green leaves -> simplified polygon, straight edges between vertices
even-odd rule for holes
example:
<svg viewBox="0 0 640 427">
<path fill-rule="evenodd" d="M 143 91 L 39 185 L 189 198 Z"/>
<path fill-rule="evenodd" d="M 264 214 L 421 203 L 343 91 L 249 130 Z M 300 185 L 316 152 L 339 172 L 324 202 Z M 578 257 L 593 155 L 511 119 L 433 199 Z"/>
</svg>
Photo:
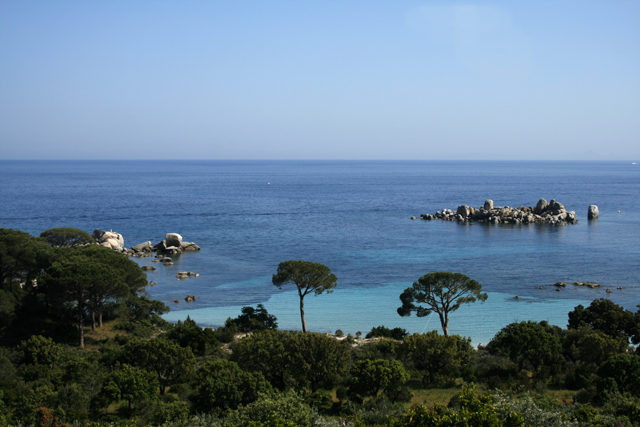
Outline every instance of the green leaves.
<svg viewBox="0 0 640 427">
<path fill-rule="evenodd" d="M 156 373 L 160 389 L 160 393 L 164 394 L 167 387 L 177 382 L 191 373 L 195 368 L 195 358 L 190 348 L 182 348 L 173 342 L 163 339 L 153 339 L 148 341 L 142 340 L 132 341 L 125 346 L 125 353 L 128 355 L 130 363 L 138 365 L 148 370 Z"/>
<path fill-rule="evenodd" d="M 45 243 L 26 233 L 18 230 L 6 229 L 0 228 L 0 287 L 13 292 L 15 290 L 13 279 L 20 279 L 25 282 L 32 280 L 45 268 L 51 263 L 52 248 Z"/>
<path fill-rule="evenodd" d="M 640 397 L 640 357 L 632 354 L 620 354 L 611 357 L 599 367 L 597 373 L 601 380 L 599 381 L 598 388 L 599 393 L 603 393 L 605 390 L 612 391 L 628 392 L 637 397 Z M 606 386 L 609 384 L 614 386 Z"/>
<path fill-rule="evenodd" d="M 270 315 L 262 304 L 258 304 L 256 309 L 249 306 L 242 307 L 241 310 L 242 314 L 234 319 L 229 318 L 225 323 L 225 327 L 236 328 L 236 330 L 243 332 L 249 332 L 268 329 L 277 329 L 277 319 L 275 315 Z"/>
<path fill-rule="evenodd" d="M 324 292 L 331 293 L 337 282 L 337 277 L 331 273 L 329 268 L 321 264 L 317 263 L 299 260 L 300 261 L 286 261 L 279 264 L 277 272 L 272 278 L 272 283 L 279 288 L 286 284 L 295 284 L 297 288 L 300 299 L 300 308 L 303 332 L 307 332 L 306 323 L 304 315 L 304 298 L 307 294 L 312 293 L 319 295 Z"/>
<path fill-rule="evenodd" d="M 400 296 L 403 305 L 396 310 L 400 316 L 410 316 L 413 311 L 419 317 L 425 317 L 433 312 L 438 313 L 445 337 L 448 336 L 448 313 L 455 311 L 463 304 L 471 303 L 477 300 L 484 301 L 488 298 L 487 294 L 481 292 L 482 288 L 479 283 L 460 273 L 440 272 L 434 272 L 420 277 L 417 282 L 414 282 L 411 288 L 407 288 Z M 425 306 L 415 305 L 422 302 Z"/>
<path fill-rule="evenodd" d="M 273 386 L 281 390 L 293 387 L 299 388 L 308 387 L 313 391 L 323 388 L 331 389 L 347 372 L 350 359 L 349 348 L 334 339 L 322 334 L 287 332 L 265 330 L 251 335 L 235 343 L 233 347 L 232 360 L 237 361 L 241 368 L 251 371 L 260 372 L 270 381 Z"/>
<path fill-rule="evenodd" d="M 527 321 L 528 322 L 513 323 L 508 325 L 497 334 L 488 345 L 487 348 L 490 352 L 508 356 L 511 360 L 519 364 L 522 369 L 527 369 L 539 371 L 544 367 L 552 368 L 560 362 L 562 352 L 562 348 L 559 336 L 554 333 L 546 324 Z"/>
<path fill-rule="evenodd" d="M 212 412 L 218 416 L 224 415 L 229 411 L 234 410 L 240 405 L 246 405 L 255 401 L 261 393 L 268 393 L 273 390 L 262 374 L 243 371 L 235 362 L 224 360 L 218 360 L 205 363 L 197 372 L 193 383 L 195 390 L 189 399 L 193 402 L 194 410 L 198 413 Z"/>
<path fill-rule="evenodd" d="M 18 346 L 18 350 L 22 351 L 24 355 L 22 361 L 27 364 L 39 364 L 51 367 L 59 362 L 63 352 L 62 345 L 55 343 L 53 339 L 40 336 L 31 336 L 28 340 L 24 341 Z"/>
<path fill-rule="evenodd" d="M 62 246 L 69 247 L 74 247 L 83 245 L 94 242 L 94 240 L 88 232 L 73 228 L 63 227 L 61 228 L 55 228 L 47 230 L 41 233 L 40 236 L 45 242 L 54 247 L 58 247 Z"/>
<path fill-rule="evenodd" d="M 130 409 L 134 400 L 146 398 L 154 396 L 158 386 L 158 382 L 153 374 L 147 371 L 130 366 L 125 364 L 120 366 L 109 375 L 101 391 L 101 395 L 109 402 L 120 400 L 127 400 Z"/>
<path fill-rule="evenodd" d="M 302 297 L 312 292 L 318 295 L 325 291 L 329 292 L 337 285 L 337 277 L 331 273 L 330 269 L 322 264 L 318 263 L 299 260 L 300 261 L 286 261 L 279 264 L 277 272 L 272 278 L 272 283 L 279 288 L 285 284 L 295 284 Z"/>
<path fill-rule="evenodd" d="M 371 396 L 375 397 L 380 393 L 400 394 L 398 392 L 410 378 L 409 374 L 405 370 L 401 363 L 396 360 L 376 359 L 378 360 L 362 360 L 355 363 L 350 372 L 350 378 L 347 384 L 349 389 L 348 393 L 351 399 L 359 400 L 363 403 L 365 398 Z"/>
<path fill-rule="evenodd" d="M 390 427 L 523 427 L 525 423 L 522 415 L 508 408 L 500 408 L 495 404 L 492 396 L 479 396 L 473 383 L 462 388 L 459 399 L 461 408 L 457 411 L 438 404 L 431 408 L 421 405 L 412 407 L 408 412 L 391 421 Z"/>
<path fill-rule="evenodd" d="M 431 331 L 425 334 L 415 334 L 405 337 L 403 341 L 398 347 L 398 353 L 407 366 L 422 372 L 424 384 L 428 386 L 442 386 L 460 376 L 463 366 L 468 366 L 473 355 L 473 349 L 470 343 L 470 339 L 463 338 L 458 335 L 446 336 L 440 335 L 435 331 Z"/>
<path fill-rule="evenodd" d="M 41 279 L 41 283 L 51 302 L 58 305 L 58 313 L 64 316 L 65 312 L 69 313 L 71 317 L 78 326 L 80 347 L 84 349 L 84 337 L 83 326 L 85 318 L 94 304 L 100 304 L 103 300 L 95 298 L 98 291 L 102 298 L 113 295 L 123 286 L 117 273 L 108 266 L 88 257 L 75 253 L 50 266 Z"/>
<path fill-rule="evenodd" d="M 631 340 L 633 344 L 640 344 L 640 310 L 635 314 L 607 299 L 603 298 L 594 300 L 586 309 L 581 304 L 568 314 L 569 318 L 568 329 L 576 329 L 582 326 L 588 326 L 593 329 L 601 331 L 608 335 L 615 337 L 624 337 Z"/>
</svg>

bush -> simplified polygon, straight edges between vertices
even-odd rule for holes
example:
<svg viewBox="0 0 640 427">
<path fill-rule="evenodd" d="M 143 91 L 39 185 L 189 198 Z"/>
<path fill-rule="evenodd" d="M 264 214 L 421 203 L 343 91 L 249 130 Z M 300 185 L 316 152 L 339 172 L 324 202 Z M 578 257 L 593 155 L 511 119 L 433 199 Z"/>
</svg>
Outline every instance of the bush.
<svg viewBox="0 0 640 427">
<path fill-rule="evenodd" d="M 235 362 L 224 360 L 218 360 L 211 362 L 207 362 L 196 372 L 193 383 L 194 393 L 189 397 L 194 406 L 194 410 L 199 413 L 206 412 L 221 416 L 242 404 L 246 405 L 252 403 L 262 394 L 272 392 L 272 388 L 260 372 L 252 373 L 241 370 Z"/>
<path fill-rule="evenodd" d="M 456 378 L 465 375 L 470 378 L 470 372 L 463 372 L 463 367 L 469 364 L 474 354 L 469 339 L 454 335 L 447 336 L 439 335 L 436 330 L 423 334 L 414 334 L 405 338 L 398 348 L 398 352 L 408 369 L 416 369 L 422 373 L 424 386 L 435 387 L 448 386 L 454 382 Z"/>
<path fill-rule="evenodd" d="M 158 425 L 169 422 L 175 422 L 186 421 L 189 417 L 189 406 L 188 402 L 183 401 L 174 395 L 167 394 L 161 399 L 150 399 L 146 401 L 141 410 L 145 424 L 151 424 Z"/>
<path fill-rule="evenodd" d="M 254 422 L 270 425 L 280 425 L 306 427 L 312 427 L 317 416 L 308 405 L 304 403 L 304 399 L 292 390 L 288 392 L 281 394 L 262 395 L 260 399 L 244 407 L 240 407 L 229 416 L 228 420 L 233 424 L 241 427 L 254 426 Z"/>
<path fill-rule="evenodd" d="M 202 328 L 188 316 L 184 322 L 180 321 L 169 330 L 166 335 L 167 339 L 171 340 L 184 348 L 189 347 L 195 355 L 204 356 L 214 351 L 219 347 L 219 343 L 216 337 L 216 333 L 210 328 Z"/>
<path fill-rule="evenodd" d="M 85 245 L 94 242 L 94 240 L 90 234 L 82 230 L 71 228 L 55 228 L 44 231 L 40 234 L 40 238 L 52 246 L 57 247 L 73 247 Z"/>
<path fill-rule="evenodd" d="M 225 328 L 231 328 L 241 332 L 249 332 L 261 330 L 277 330 L 277 318 L 273 315 L 269 314 L 262 304 L 258 304 L 256 309 L 249 306 L 241 307 L 241 315 L 234 319 L 228 318 L 225 324 Z"/>
<path fill-rule="evenodd" d="M 380 326 L 378 327 L 374 327 L 366 336 L 366 338 L 382 337 L 387 338 L 392 338 L 396 340 L 401 340 L 408 335 L 404 328 L 398 328 L 390 329 L 384 326 Z"/>
</svg>

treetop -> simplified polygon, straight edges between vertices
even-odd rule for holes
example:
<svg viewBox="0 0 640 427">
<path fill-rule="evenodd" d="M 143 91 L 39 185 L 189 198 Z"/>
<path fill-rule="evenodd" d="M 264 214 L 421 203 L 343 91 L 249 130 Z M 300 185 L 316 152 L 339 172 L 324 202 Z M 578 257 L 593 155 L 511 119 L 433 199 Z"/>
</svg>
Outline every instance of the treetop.
<svg viewBox="0 0 640 427">
<path fill-rule="evenodd" d="M 303 296 L 309 293 L 314 292 L 317 296 L 325 291 L 329 294 L 337 284 L 337 277 L 332 273 L 328 267 L 322 264 L 318 263 L 300 260 L 292 260 L 279 263 L 277 273 L 272 276 L 272 283 L 280 289 L 283 284 L 293 283 L 298 287 L 299 293 Z"/>
</svg>

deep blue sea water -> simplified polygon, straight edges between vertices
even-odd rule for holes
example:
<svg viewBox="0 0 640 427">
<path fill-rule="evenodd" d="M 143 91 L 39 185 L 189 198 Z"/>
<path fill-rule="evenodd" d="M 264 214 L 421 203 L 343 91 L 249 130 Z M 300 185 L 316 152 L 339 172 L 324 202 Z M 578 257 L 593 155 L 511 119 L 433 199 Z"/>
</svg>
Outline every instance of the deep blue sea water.
<svg viewBox="0 0 640 427">
<path fill-rule="evenodd" d="M 176 257 L 174 266 L 165 267 L 146 258 L 133 260 L 159 269 L 148 277 L 159 285 L 147 288 L 150 295 L 167 303 L 172 311 L 165 318 L 174 321 L 190 316 L 203 326 L 219 326 L 227 317 L 239 315 L 241 306 L 261 303 L 278 318 L 281 329 L 300 329 L 297 293 L 290 289 L 279 290 L 270 283 L 279 262 L 298 258 L 325 264 L 338 276 L 338 286 L 333 294 L 305 298 L 308 328 L 318 331 L 368 332 L 373 326 L 403 327 L 412 332 L 441 328 L 437 318 L 402 318 L 396 314 L 401 291 L 424 274 L 435 271 L 461 272 L 481 283 L 490 296 L 487 302 L 463 306 L 451 319 L 450 332 L 470 336 L 475 343 L 485 343 L 507 323 L 524 320 L 547 321 L 565 327 L 568 312 L 578 304 L 588 305 L 595 298 L 607 297 L 635 312 L 640 300 L 640 165 L 622 162 L 269 161 L 0 161 L 0 227 L 19 229 L 36 235 L 49 228 L 67 226 L 92 231 L 97 228 L 121 232 L 128 247 L 149 240 L 156 244 L 168 232 L 176 232 L 203 247 L 201 251 Z M 490 197 L 497 206 L 534 206 L 540 197 L 557 200 L 577 213 L 580 224 L 567 226 L 527 225 L 492 225 L 408 219 L 412 216 L 467 204 L 478 208 Z M 559 281 L 595 281 L 604 289 L 587 289 L 570 286 L 557 293 L 549 284 Z M 598 204 L 601 218 L 594 222 L 586 219 L 588 205 Z M 196 271 L 201 277 L 177 281 L 177 271 Z M 197 296 L 196 302 L 188 304 L 182 299 L 188 294 Z"/>
</svg>

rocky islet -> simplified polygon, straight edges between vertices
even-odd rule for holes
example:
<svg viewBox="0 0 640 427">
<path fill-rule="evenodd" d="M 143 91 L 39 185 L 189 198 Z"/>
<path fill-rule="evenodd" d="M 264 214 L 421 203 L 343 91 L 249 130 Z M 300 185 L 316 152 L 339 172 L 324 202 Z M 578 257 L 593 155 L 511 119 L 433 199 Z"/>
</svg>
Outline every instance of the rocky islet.
<svg viewBox="0 0 640 427">
<path fill-rule="evenodd" d="M 180 254 L 186 251 L 196 251 L 201 250 L 200 246 L 193 242 L 184 242 L 182 236 L 177 233 L 166 233 L 165 239 L 155 245 L 150 241 L 144 242 L 131 247 L 130 249 L 124 247 L 124 239 L 122 235 L 116 232 L 95 229 L 92 235 L 96 243 L 122 253 L 128 256 L 142 257 L 149 256 L 154 252 L 161 254 Z M 169 263 L 171 258 L 165 258 Z"/>
<path fill-rule="evenodd" d="M 558 225 L 579 224 L 575 211 L 567 211 L 563 204 L 554 200 L 548 202 L 543 198 L 537 202 L 535 207 L 520 206 L 515 208 L 507 206 L 495 208 L 493 200 L 487 199 L 481 208 L 476 208 L 466 205 L 460 205 L 456 210 L 444 209 L 433 214 L 423 214 L 418 217 L 424 220 L 432 220 L 436 219 L 465 222 L 476 222 L 498 224 L 543 224 Z M 588 211 L 588 219 L 595 219 L 599 215 L 597 206 L 591 205 Z"/>
</svg>

